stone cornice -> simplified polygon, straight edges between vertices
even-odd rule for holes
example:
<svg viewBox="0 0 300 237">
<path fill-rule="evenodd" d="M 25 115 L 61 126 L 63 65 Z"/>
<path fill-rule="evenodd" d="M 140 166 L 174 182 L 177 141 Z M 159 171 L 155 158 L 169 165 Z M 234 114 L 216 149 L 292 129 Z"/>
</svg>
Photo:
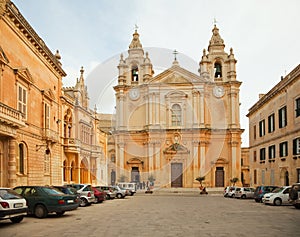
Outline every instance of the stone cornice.
<svg viewBox="0 0 300 237">
<path fill-rule="evenodd" d="M 263 105 L 269 101 L 274 97 L 279 94 L 279 92 L 283 91 L 290 85 L 298 79 L 300 75 L 300 63 L 295 69 L 290 72 L 287 76 L 278 83 L 266 94 L 256 103 L 249 109 L 249 113 L 246 116 L 248 117 L 256 111 Z"/>
<path fill-rule="evenodd" d="M 34 46 L 38 51 L 50 64 L 55 70 L 57 72 L 62 76 L 66 76 L 66 74 L 62 68 L 60 63 L 58 60 L 49 49 L 44 42 L 38 35 L 22 15 L 19 11 L 18 9 L 12 2 L 8 1 L 6 4 L 6 8 L 5 13 L 7 17 L 15 27 L 19 29 L 21 33 L 25 36 L 32 46 Z"/>
</svg>

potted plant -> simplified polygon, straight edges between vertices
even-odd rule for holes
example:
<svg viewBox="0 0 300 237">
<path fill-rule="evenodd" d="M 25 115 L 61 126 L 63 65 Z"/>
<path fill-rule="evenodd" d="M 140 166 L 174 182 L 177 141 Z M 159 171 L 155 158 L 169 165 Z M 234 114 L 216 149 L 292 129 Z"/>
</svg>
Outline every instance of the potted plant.
<svg viewBox="0 0 300 237">
<path fill-rule="evenodd" d="M 196 180 L 200 183 L 199 189 L 201 190 L 200 194 L 208 194 L 205 187 L 203 187 L 202 183 L 205 179 L 205 176 L 200 176 L 195 179 Z"/>
</svg>

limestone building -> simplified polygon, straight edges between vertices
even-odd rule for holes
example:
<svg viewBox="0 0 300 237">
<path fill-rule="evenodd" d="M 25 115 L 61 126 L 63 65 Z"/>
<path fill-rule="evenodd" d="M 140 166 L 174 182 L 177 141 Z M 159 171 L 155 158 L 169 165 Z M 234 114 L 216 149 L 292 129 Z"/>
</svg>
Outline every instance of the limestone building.
<svg viewBox="0 0 300 237">
<path fill-rule="evenodd" d="M 17 185 L 21 185 L 34 184 L 38 185 L 53 184 L 61 184 L 62 180 L 62 152 L 60 142 L 60 122 L 62 115 L 60 98 L 62 94 L 62 78 L 67 75 L 62 68 L 59 58 L 59 54 L 54 55 L 45 44 L 43 40 L 39 37 L 12 2 L 7 0 L 0 0 L 0 7 L 0 109 L 0 186 L 13 187 Z"/>
<path fill-rule="evenodd" d="M 265 95 L 260 95 L 260 99 L 249 110 L 248 116 L 249 120 L 249 143 L 250 168 L 251 172 L 250 177 L 250 182 L 252 186 L 263 185 L 290 185 L 295 182 L 300 182 L 300 65 L 299 65 L 286 76 Z"/>
<path fill-rule="evenodd" d="M 116 104 L 115 127 L 113 133 L 115 145 L 115 170 L 109 170 L 111 176 L 116 175 L 116 180 L 121 180 L 139 182 L 153 181 L 156 187 L 197 187 L 200 183 L 194 179 L 200 176 L 205 176 L 205 185 L 212 187 L 222 187 L 230 184 L 229 180 L 236 176 L 241 181 L 241 135 L 243 131 L 240 126 L 239 93 L 241 82 L 236 79 L 236 61 L 232 48 L 228 54 L 224 51 L 225 45 L 218 28 L 214 25 L 212 37 L 209 42 L 208 51 L 204 50 L 199 65 L 199 74 L 195 74 L 181 67 L 176 57 L 170 68 L 157 75 L 154 75 L 151 57 L 143 48 L 137 31 L 134 32 L 128 51 L 128 57 L 120 56 L 118 82 L 114 88 L 116 96 Z"/>
<path fill-rule="evenodd" d="M 99 122 L 96 111 L 89 109 L 87 89 L 84 82 L 83 68 L 79 79 L 74 87 L 62 88 L 62 79 L 66 74 L 60 62 L 60 56 L 58 52 L 54 55 L 22 15 L 16 6 L 10 0 L 0 0 L 0 186 L 11 187 L 18 185 L 61 185 L 65 183 L 88 183 L 99 184 L 101 177 L 105 180 L 106 170 L 106 134 L 99 129 Z"/>
</svg>

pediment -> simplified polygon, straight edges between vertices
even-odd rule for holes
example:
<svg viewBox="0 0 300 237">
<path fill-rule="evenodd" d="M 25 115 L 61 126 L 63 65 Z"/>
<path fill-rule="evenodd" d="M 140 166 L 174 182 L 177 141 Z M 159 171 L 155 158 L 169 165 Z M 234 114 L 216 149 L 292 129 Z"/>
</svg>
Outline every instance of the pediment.
<svg viewBox="0 0 300 237">
<path fill-rule="evenodd" d="M 8 64 L 9 62 L 9 61 L 4 51 L 0 45 L 0 62 L 5 62 L 3 63 Z"/>
<path fill-rule="evenodd" d="M 52 90 L 50 88 L 46 90 L 44 90 L 44 96 L 48 98 L 50 100 L 54 101 L 55 100 L 55 96 Z"/>
<path fill-rule="evenodd" d="M 170 84 L 190 84 L 196 82 L 205 82 L 205 80 L 199 76 L 185 69 L 178 66 L 172 66 L 172 67 L 168 69 L 154 77 L 150 82 L 149 80 L 149 84 L 159 83 Z"/>
<path fill-rule="evenodd" d="M 34 81 L 32 76 L 29 70 L 27 69 L 29 68 L 22 67 L 18 67 L 20 68 L 15 68 L 13 69 L 15 74 L 18 75 L 18 78 L 21 79 L 28 84 L 34 84 Z"/>
</svg>

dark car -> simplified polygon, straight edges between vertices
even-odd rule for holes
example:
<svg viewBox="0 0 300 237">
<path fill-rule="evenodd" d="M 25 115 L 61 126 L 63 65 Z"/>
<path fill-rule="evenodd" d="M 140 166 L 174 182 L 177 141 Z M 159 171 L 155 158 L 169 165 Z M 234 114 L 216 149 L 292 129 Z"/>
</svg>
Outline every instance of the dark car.
<svg viewBox="0 0 300 237">
<path fill-rule="evenodd" d="M 95 197 L 97 201 L 97 203 L 100 203 L 104 201 L 105 199 L 106 201 L 106 192 L 105 192 L 100 188 L 92 187 L 92 188 L 94 192 Z"/>
<path fill-rule="evenodd" d="M 19 186 L 12 189 L 16 192 L 25 198 L 27 202 L 28 208 L 28 214 L 34 214 L 37 218 L 42 218 L 46 217 L 50 213 L 55 212 L 58 216 L 62 216 L 66 211 L 71 211 L 77 209 L 79 205 L 79 203 L 76 196 L 72 195 L 68 195 L 63 193 L 56 189 L 48 186 Z"/>
<path fill-rule="evenodd" d="M 262 198 L 266 193 L 270 193 L 276 188 L 278 188 L 278 186 L 260 186 L 256 187 L 254 194 L 254 200 L 257 202 L 262 202 Z"/>
<path fill-rule="evenodd" d="M 80 201 L 80 195 L 75 188 L 71 187 L 63 186 L 52 186 L 52 187 L 57 189 L 65 194 L 74 195 L 77 197 L 79 203 Z"/>
</svg>

